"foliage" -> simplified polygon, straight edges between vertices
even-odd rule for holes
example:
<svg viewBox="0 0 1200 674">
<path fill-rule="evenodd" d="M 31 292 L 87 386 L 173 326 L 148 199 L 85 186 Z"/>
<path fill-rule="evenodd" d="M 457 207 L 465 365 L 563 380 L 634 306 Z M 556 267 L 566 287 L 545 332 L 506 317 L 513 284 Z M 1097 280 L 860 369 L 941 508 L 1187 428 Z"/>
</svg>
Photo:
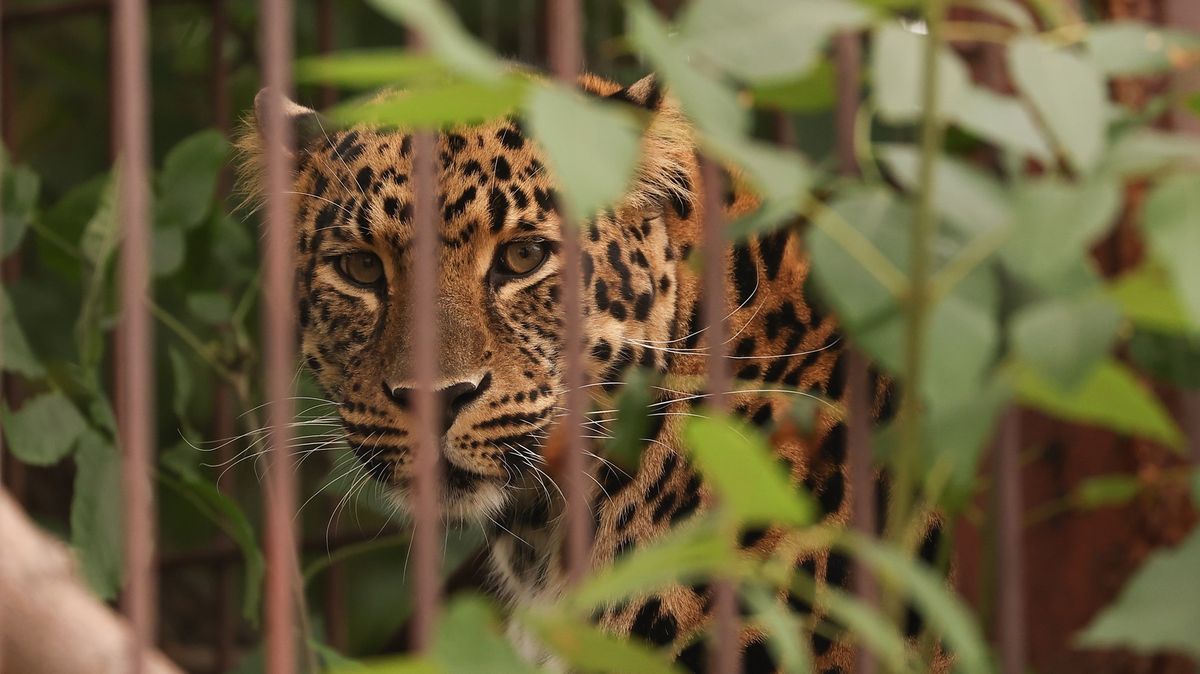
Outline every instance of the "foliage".
<svg viewBox="0 0 1200 674">
<path fill-rule="evenodd" d="M 721 508 L 595 574 L 556 603 L 507 616 L 482 597 L 458 596 L 447 606 L 429 659 L 347 664 L 308 634 L 334 672 L 535 671 L 510 648 L 501 625 L 508 618 L 578 671 L 675 671 L 657 652 L 601 634 L 585 620 L 593 610 L 670 585 L 720 577 L 733 581 L 783 661 L 804 672 L 810 656 L 796 629 L 805 618 L 770 598 L 782 589 L 811 595 L 892 671 L 922 671 L 923 653 L 904 644 L 899 614 L 820 587 L 779 560 L 746 560 L 733 543 L 742 528 L 775 524 L 799 549 L 835 546 L 870 567 L 894 599 L 911 602 L 967 673 L 994 667 L 978 621 L 930 567 L 912 559 L 913 526 L 929 511 L 960 513 L 978 492 L 977 463 L 997 417 L 1012 404 L 1180 448 L 1185 440 L 1146 378 L 1200 388 L 1200 226 L 1200 142 L 1153 129 L 1142 115 L 1110 99 L 1112 77 L 1168 71 L 1200 49 L 1200 38 L 1132 23 L 1095 24 L 1065 32 L 1051 13 L 1033 17 L 1014 2 L 973 2 L 1012 28 L 1001 46 L 1017 91 L 1003 95 L 973 82 L 966 63 L 940 36 L 942 3 L 847 0 L 693 0 L 671 24 L 639 0 L 626 1 L 626 42 L 658 73 L 696 128 L 703 151 L 735 167 L 763 195 L 763 209 L 739 233 L 795 226 L 813 255 L 813 292 L 842 319 L 847 337 L 900 383 L 918 382 L 897 423 L 875 434 L 878 463 L 899 476 L 894 489 L 906 496 L 883 541 L 820 527 L 808 496 L 792 488 L 772 460 L 765 435 L 715 414 L 684 426 L 689 455 L 719 498 Z M 261 436 L 256 342 L 257 236 L 218 199 L 231 147 L 220 132 L 202 130 L 171 147 L 154 178 L 154 314 L 158 323 L 160 413 L 162 519 L 196 526 L 164 526 L 164 543 L 184 548 L 224 531 L 241 554 L 243 613 L 254 624 L 264 566 L 256 524 L 257 484 L 217 488 L 219 475 L 256 455 Z M 0 408 L 6 444 L 22 462 L 44 467 L 71 458 L 76 467 L 68 531 L 88 580 L 101 597 L 113 598 L 121 583 L 118 438 L 103 374 L 116 313 L 113 266 L 120 238 L 112 171 L 48 197 L 36 172 L 3 159 L 4 253 L 17 249 L 30 264 L 25 278 L 0 292 L 4 371 L 19 377 L 31 394 L 18 409 Z M 355 92 L 403 84 L 403 97 L 353 99 L 332 111 L 333 119 L 432 128 L 520 110 L 543 145 L 577 223 L 619 198 L 636 169 L 644 116 L 512 69 L 466 30 L 446 6 L 433 0 L 372 0 L 370 6 L 426 36 L 427 54 L 371 49 L 301 60 L 296 71 L 304 84 L 333 84 Z M 1154 554 L 1114 604 L 1079 639 L 1084 644 L 1197 653 L 1200 597 L 1186 596 L 1200 560 L 1200 531 L 1177 548 Z M 829 38 L 843 29 L 862 32 L 870 51 L 858 136 L 858 177 L 825 172 L 826 159 L 767 143 L 755 133 L 755 112 L 828 113 L 835 100 Z M 304 586 L 315 593 L 334 560 L 349 567 L 354 656 L 377 654 L 409 616 L 408 588 L 396 565 L 407 536 L 372 539 L 308 561 Z M 393 513 L 368 492 L 348 453 L 322 429 L 327 401 L 314 400 L 299 420 L 299 454 L 337 457 L 304 473 L 313 494 L 334 493 L 333 515 L 302 519 L 304 531 L 335 534 L 345 510 L 365 511 L 366 529 L 387 527 Z M 1104 279 L 1089 253 L 1127 216 L 1148 246 L 1144 263 L 1114 279 Z M 639 373 L 621 398 L 613 448 L 619 461 L 634 462 L 654 383 Z M 1118 474 L 1090 481 L 1068 497 L 1068 507 L 1083 509 L 1128 502 L 1142 487 Z M 233 438 L 207 442 L 218 390 L 245 416 L 219 431 Z M 448 545 L 447 572 L 471 556 L 480 541 L 469 531 Z M 899 20 L 898 9 L 925 7 L 928 35 Z M 1145 203 L 1125 200 L 1125 186 L 1135 179 L 1149 190 Z"/>
</svg>

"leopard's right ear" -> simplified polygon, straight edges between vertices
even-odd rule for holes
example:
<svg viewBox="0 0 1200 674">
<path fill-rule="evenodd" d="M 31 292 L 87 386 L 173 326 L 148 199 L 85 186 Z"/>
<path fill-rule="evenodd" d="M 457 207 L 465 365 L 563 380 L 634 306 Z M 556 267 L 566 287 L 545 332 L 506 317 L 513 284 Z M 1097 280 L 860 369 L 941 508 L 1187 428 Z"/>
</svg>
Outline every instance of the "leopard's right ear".
<svg viewBox="0 0 1200 674">
<path fill-rule="evenodd" d="M 253 115 L 247 115 L 235 141 L 238 157 L 237 165 L 240 191 L 245 194 L 249 201 L 256 201 L 261 194 L 267 149 L 264 131 L 268 102 L 273 96 L 277 97 L 290 132 L 289 142 L 281 149 L 294 162 L 301 160 L 304 156 L 322 143 L 327 143 L 328 135 L 333 129 L 326 119 L 317 111 L 301 105 L 265 87 L 255 97 Z"/>
</svg>

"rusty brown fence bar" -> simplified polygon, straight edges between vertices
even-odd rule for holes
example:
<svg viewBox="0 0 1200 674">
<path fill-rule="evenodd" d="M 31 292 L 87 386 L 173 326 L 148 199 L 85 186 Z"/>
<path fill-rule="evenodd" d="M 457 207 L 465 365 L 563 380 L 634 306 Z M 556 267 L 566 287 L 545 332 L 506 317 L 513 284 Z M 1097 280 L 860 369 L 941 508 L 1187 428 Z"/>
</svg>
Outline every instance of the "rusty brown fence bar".
<svg viewBox="0 0 1200 674">
<path fill-rule="evenodd" d="M 585 479 L 584 440 L 582 431 L 583 411 L 587 403 L 584 386 L 581 251 L 579 232 L 581 223 L 567 221 L 569 209 L 563 209 L 561 293 L 565 363 L 566 413 L 562 428 L 563 438 L 562 475 L 566 501 L 566 524 L 565 547 L 568 579 L 573 583 L 580 581 L 589 569 L 591 525 Z M 577 0 L 554 0 L 548 4 L 547 39 L 549 64 L 554 75 L 564 86 L 573 88 L 583 65 L 581 3 Z"/>
<path fill-rule="evenodd" d="M 119 276 L 121 316 L 117 334 L 116 378 L 118 427 L 123 455 L 122 470 L 125 570 L 126 581 L 121 603 L 131 625 L 131 674 L 141 672 L 143 650 L 153 643 L 155 630 L 155 583 L 153 562 L 154 512 L 152 481 L 154 429 L 153 327 L 148 310 L 150 245 L 149 204 L 149 109 L 148 50 L 145 0 L 118 0 L 113 7 L 113 61 L 116 109 L 114 132 L 118 154 L 118 211 L 122 235 Z"/>
<path fill-rule="evenodd" d="M 297 575 L 294 523 L 296 480 L 290 448 L 292 416 L 291 383 L 295 365 L 295 325 L 293 292 L 292 225 L 286 192 L 290 189 L 291 159 L 288 152 L 293 137 L 285 116 L 283 96 L 291 91 L 292 27 L 291 0 L 261 0 L 263 77 L 266 90 L 263 125 L 266 187 L 265 234 L 263 250 L 263 323 L 265 392 L 268 403 L 268 435 L 265 546 L 267 564 L 265 593 L 266 659 L 268 674 L 291 674 L 296 671 L 295 582 Z"/>
</svg>

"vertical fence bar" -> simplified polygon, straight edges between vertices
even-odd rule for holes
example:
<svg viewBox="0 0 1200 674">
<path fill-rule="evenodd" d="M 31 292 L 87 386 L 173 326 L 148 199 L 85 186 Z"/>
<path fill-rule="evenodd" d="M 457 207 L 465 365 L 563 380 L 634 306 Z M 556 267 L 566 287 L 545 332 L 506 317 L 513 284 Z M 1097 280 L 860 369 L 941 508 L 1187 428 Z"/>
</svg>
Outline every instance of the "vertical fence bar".
<svg viewBox="0 0 1200 674">
<path fill-rule="evenodd" d="M 142 670 L 142 653 L 154 640 L 155 589 L 153 563 L 154 510 L 151 477 L 154 435 L 152 323 L 148 312 L 150 235 L 148 216 L 149 197 L 148 188 L 149 139 L 148 68 L 145 0 L 116 0 L 113 11 L 115 109 L 114 130 L 119 159 L 118 211 L 123 232 L 119 271 L 121 315 L 118 331 L 117 358 L 118 423 L 123 454 L 122 469 L 124 537 L 126 582 L 121 605 L 131 624 L 131 672 L 137 674 Z"/>
<path fill-rule="evenodd" d="M 8 112 L 10 55 L 6 33 L 6 25 L 3 19 L 4 3 L 0 0 L 0 78 L 4 78 L 0 85 L 0 136 L 7 147 L 9 135 Z M 4 321 L 0 320 L 0 401 L 8 404 L 5 377 L 5 357 L 3 346 L 5 342 Z M 5 482 L 4 464 L 6 456 L 2 423 L 0 421 L 0 493 L 3 493 Z M 0 241 L 4 241 L 5 221 L 3 217 L 4 210 L 3 191 L 0 189 Z M 0 605 L 0 645 L 5 643 L 4 607 Z M 4 658 L 4 648 L 0 646 L 0 672 L 5 671 Z M 4 179 L 3 171 L 0 167 L 0 182 Z M 5 310 L 13 311 L 12 307 L 5 307 Z M 4 261 L 0 256 L 0 267 Z"/>
<path fill-rule="evenodd" d="M 415 492 L 413 545 L 415 589 L 412 641 L 416 650 L 425 650 L 430 646 L 436 622 L 440 592 L 440 547 L 439 404 L 434 388 L 438 373 L 438 359 L 436 307 L 438 286 L 438 216 L 436 204 L 436 135 L 429 131 L 421 131 L 414 136 L 413 175 L 415 195 L 411 296 L 413 310 L 414 348 L 412 354 L 416 393 L 414 404 L 417 428 L 414 482 Z"/>
<path fill-rule="evenodd" d="M 1025 674 L 1026 656 L 1024 583 L 1023 564 L 1024 543 L 1020 472 L 1020 425 L 1018 408 L 1012 407 L 1003 415 L 996 449 L 995 470 L 997 525 L 997 638 L 1002 674 Z"/>
<path fill-rule="evenodd" d="M 584 440 L 582 432 L 583 410 L 588 401 L 584 392 L 582 304 L 581 299 L 581 246 L 579 236 L 580 223 L 566 221 L 568 209 L 563 209 L 561 293 L 564 325 L 564 351 L 566 359 L 566 374 L 565 378 L 567 414 L 562 424 L 565 434 L 563 465 L 563 483 L 566 493 L 566 557 L 568 577 L 571 584 L 580 581 L 588 570 L 591 527 L 585 480 Z M 580 0 L 553 0 L 547 7 L 548 57 L 552 72 L 562 85 L 573 88 L 582 66 L 582 14 Z"/>
<path fill-rule="evenodd" d="M 722 196 L 725 191 L 720 166 L 710 158 L 702 158 L 700 167 L 702 187 L 704 191 L 702 244 L 703 250 L 702 286 L 703 296 L 702 314 L 704 318 L 707 352 L 706 360 L 708 405 L 714 410 L 723 410 L 727 407 L 726 394 L 732 387 L 731 372 L 726 357 L 725 294 L 725 249 L 727 240 L 722 214 Z M 708 672 L 712 674 L 734 674 L 740 670 L 739 627 L 737 617 L 736 587 L 728 579 L 718 579 L 713 588 L 714 603 L 713 608 L 714 621 L 713 634 L 710 644 Z"/>
<path fill-rule="evenodd" d="M 852 503 L 852 528 L 863 536 L 874 537 L 878 531 L 876 494 L 871 443 L 871 395 L 868 362 L 865 356 L 852 347 L 847 347 L 847 386 L 849 393 L 849 410 L 847 430 L 847 457 Z M 836 147 L 839 169 L 843 175 L 856 176 L 858 169 L 854 135 L 859 106 L 862 58 L 860 34 L 847 32 L 836 36 L 834 40 L 834 55 L 836 75 Z M 855 593 L 869 606 L 877 606 L 879 601 L 878 581 L 866 565 L 856 560 L 854 570 Z M 857 674 L 876 674 L 879 669 L 877 660 L 869 649 L 859 646 L 854 666 Z"/>
<path fill-rule="evenodd" d="M 264 82 L 268 92 L 264 102 L 263 136 L 266 155 L 266 231 L 263 250 L 263 320 L 265 394 L 268 402 L 268 460 L 265 517 L 266 523 L 265 542 L 267 565 L 265 596 L 267 674 L 291 674 L 296 670 L 295 605 L 293 596 L 296 556 L 293 516 L 296 498 L 295 474 L 289 449 L 292 416 L 291 381 L 295 362 L 292 239 L 292 226 L 286 193 L 290 182 L 292 133 L 283 110 L 284 95 L 291 91 L 292 9 L 290 0 L 262 0 L 261 25 Z"/>
</svg>

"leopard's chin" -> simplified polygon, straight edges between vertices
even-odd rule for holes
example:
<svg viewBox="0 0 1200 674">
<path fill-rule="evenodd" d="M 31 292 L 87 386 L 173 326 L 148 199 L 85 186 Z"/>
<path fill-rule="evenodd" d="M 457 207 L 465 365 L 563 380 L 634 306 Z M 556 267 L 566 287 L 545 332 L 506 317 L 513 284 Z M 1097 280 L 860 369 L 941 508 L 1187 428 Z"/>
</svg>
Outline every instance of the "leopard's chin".
<svg viewBox="0 0 1200 674">
<path fill-rule="evenodd" d="M 501 511 L 507 499 L 507 491 L 502 481 L 474 473 L 452 466 L 445 466 L 440 500 L 441 514 L 451 522 L 483 522 Z M 414 502 L 412 489 L 407 486 L 393 486 L 386 491 L 390 499 L 397 509 L 409 516 L 413 514 Z"/>
</svg>

